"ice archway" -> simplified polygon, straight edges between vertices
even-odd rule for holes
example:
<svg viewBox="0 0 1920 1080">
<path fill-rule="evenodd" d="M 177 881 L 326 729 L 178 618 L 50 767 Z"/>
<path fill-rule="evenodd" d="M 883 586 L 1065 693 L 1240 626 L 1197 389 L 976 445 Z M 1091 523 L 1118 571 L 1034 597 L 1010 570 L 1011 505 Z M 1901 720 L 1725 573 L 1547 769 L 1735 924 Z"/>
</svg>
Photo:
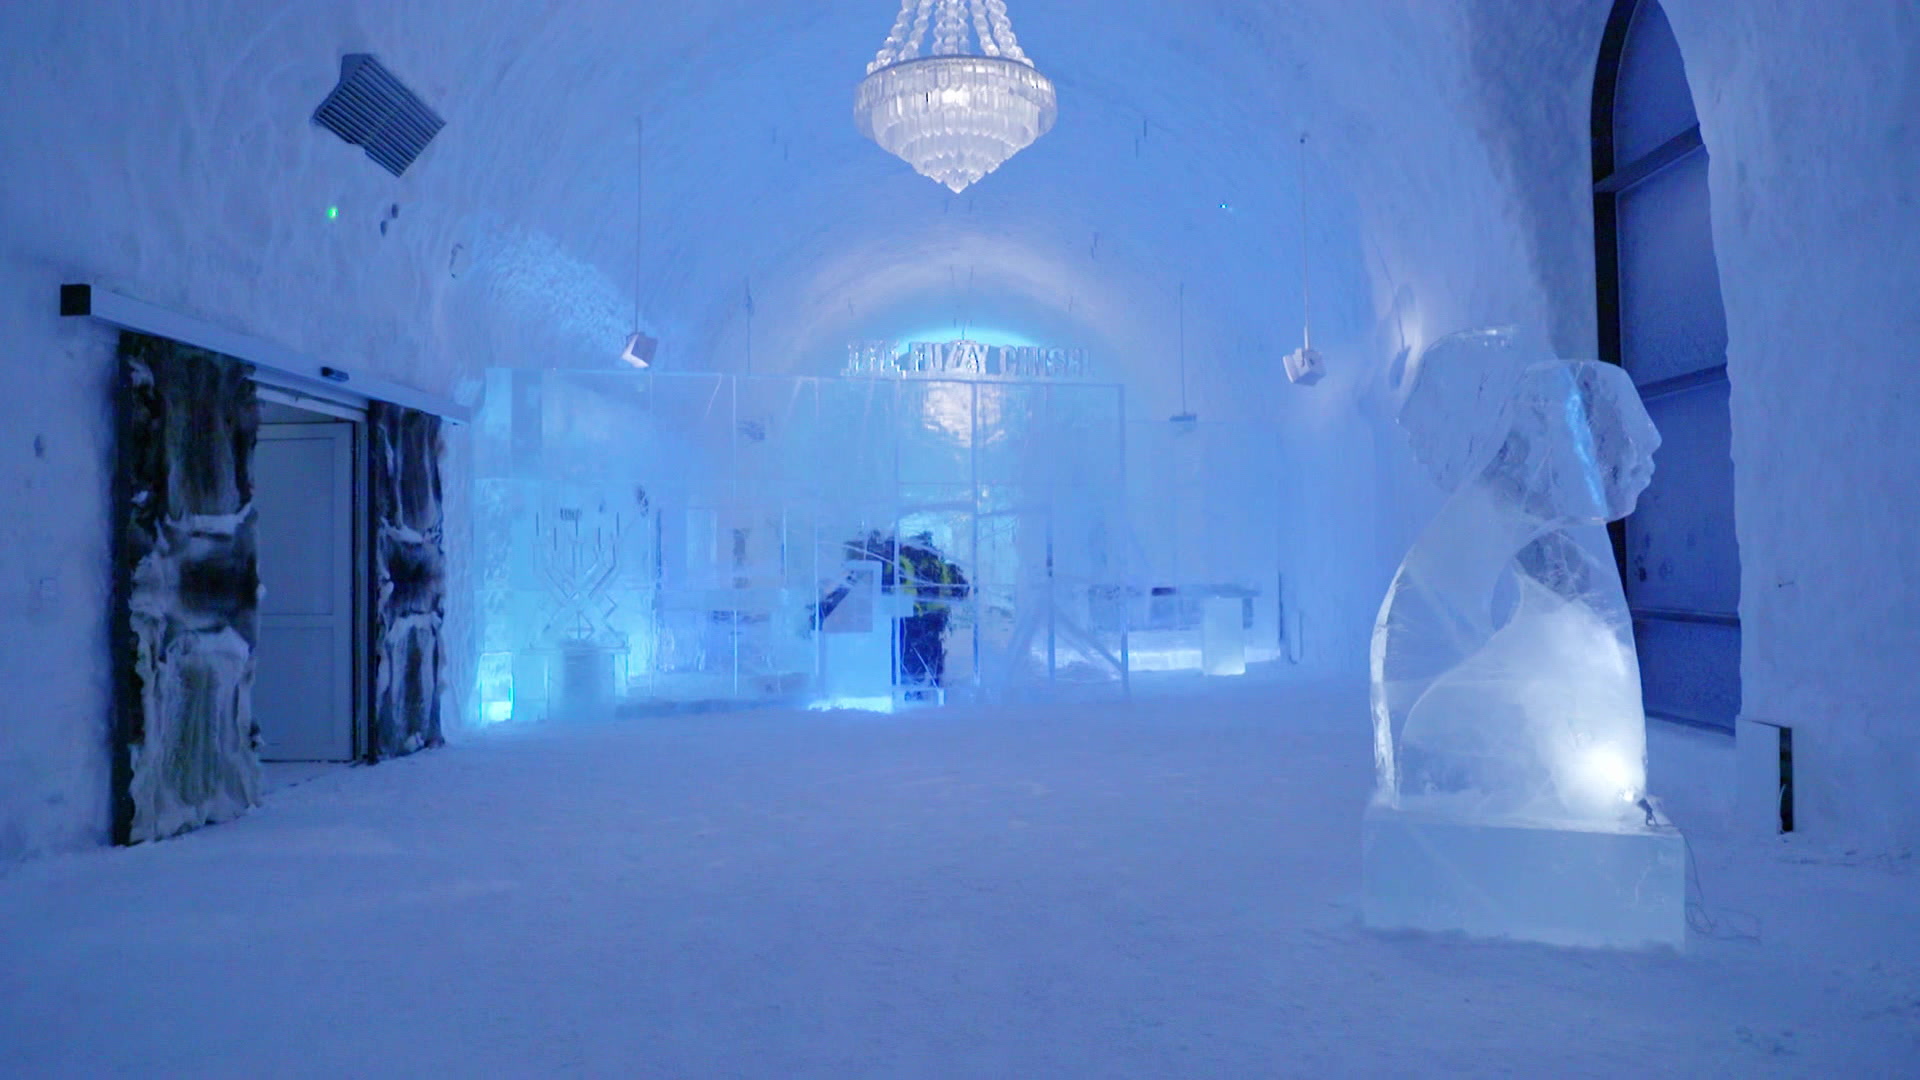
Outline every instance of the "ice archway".
<svg viewBox="0 0 1920 1080">
<path fill-rule="evenodd" d="M 1310 132 L 1314 212 L 1306 240 L 1316 251 L 1325 340 L 1370 343 L 1394 298 L 1449 327 L 1456 307 L 1497 306 L 1516 319 L 1542 316 L 1533 297 L 1499 297 L 1526 274 L 1498 159 L 1473 134 L 1482 110 L 1471 76 L 1473 21 L 1449 6 L 1403 3 L 1335 19 L 1318 4 L 1200 4 L 1150 0 L 1107 6 L 1092 20 L 1081 5 L 1041 2 L 1020 9 L 1022 31 L 1061 89 L 1060 128 L 979 187 L 956 198 L 912 176 L 853 131 L 848 91 L 892 13 L 887 5 L 711 4 L 672 13 L 646 4 L 579 4 L 501 36 L 499 61 L 448 110 L 483 131 L 450 129 L 419 182 L 459 185 L 463 204 L 501 219 L 475 237 L 476 275 L 505 316 L 562 286 L 537 266 L 562 256 L 579 275 L 571 319 L 535 330 L 587 355 L 618 339 L 631 289 L 635 114 L 648 117 L 649 211 L 641 278 L 642 309 L 661 334 L 667 366 L 720 369 L 744 364 L 748 288 L 752 288 L 756 369 L 811 370 L 853 336 L 945 320 L 1007 326 L 1035 337 L 1078 339 L 1094 348 L 1141 393 L 1170 391 L 1177 287 L 1186 282 L 1189 347 L 1202 406 L 1269 412 L 1273 367 L 1268 343 L 1297 336 L 1299 296 L 1298 133 Z M 1480 252 L 1481 280 L 1424 282 L 1417 269 L 1430 250 L 1451 242 Z"/>
</svg>

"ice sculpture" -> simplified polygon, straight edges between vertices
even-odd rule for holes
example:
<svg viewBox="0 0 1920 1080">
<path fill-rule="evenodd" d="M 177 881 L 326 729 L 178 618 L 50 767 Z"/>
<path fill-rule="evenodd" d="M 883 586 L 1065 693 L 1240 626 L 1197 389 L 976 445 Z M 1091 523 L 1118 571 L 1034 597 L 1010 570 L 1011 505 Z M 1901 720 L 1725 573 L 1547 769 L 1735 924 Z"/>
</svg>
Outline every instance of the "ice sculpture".
<svg viewBox="0 0 1920 1080">
<path fill-rule="evenodd" d="M 1401 418 L 1423 463 L 1452 494 L 1400 566 L 1377 618 L 1372 645 L 1372 700 L 1379 803 L 1468 817 L 1553 823 L 1643 820 L 1644 720 L 1629 612 L 1600 526 L 1627 515 L 1649 482 L 1659 437 L 1625 371 L 1605 363 L 1552 361 L 1525 366 L 1510 329 L 1461 333 L 1437 342 L 1422 355 Z"/>
<path fill-rule="evenodd" d="M 600 501 L 595 510 L 582 505 L 557 506 L 550 515 L 536 515 L 536 562 L 546 585 L 546 620 L 536 640 L 557 662 L 550 669 L 549 701 L 557 711 L 575 720 L 605 717 L 613 707 L 629 645 L 628 637 L 610 622 L 620 606 L 610 595 L 618 576 L 625 524 L 622 514 Z"/>
<path fill-rule="evenodd" d="M 1379 785 L 1364 822 L 1362 918 L 1375 928 L 1444 931 L 1580 946 L 1685 945 L 1684 841 L 1643 793 L 1645 732 L 1630 617 L 1601 525 L 1628 514 L 1649 482 L 1659 437 L 1623 370 L 1595 362 L 1528 363 L 1511 330 L 1482 330 L 1445 337 L 1421 354 L 1400 418 L 1421 460 L 1451 494 L 1397 571 L 1377 619 L 1372 646 L 1372 706 Z"/>
</svg>

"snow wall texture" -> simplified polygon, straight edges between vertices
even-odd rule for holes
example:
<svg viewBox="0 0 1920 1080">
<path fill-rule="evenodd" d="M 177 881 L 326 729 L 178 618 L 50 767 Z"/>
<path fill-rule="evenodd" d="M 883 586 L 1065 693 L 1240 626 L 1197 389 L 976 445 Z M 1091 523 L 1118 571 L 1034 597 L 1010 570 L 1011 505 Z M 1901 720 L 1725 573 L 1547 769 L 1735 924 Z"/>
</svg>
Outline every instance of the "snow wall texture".
<svg viewBox="0 0 1920 1080">
<path fill-rule="evenodd" d="M 8 573 L 0 582 L 0 682 L 17 695 L 0 728 L 0 862 L 98 843 L 107 836 L 112 332 L 53 314 L 56 285 L 81 279 L 424 390 L 474 401 L 484 368 L 610 364 L 633 320 L 635 117 L 645 114 L 649 188 L 638 306 L 665 368 L 825 372 L 851 341 L 963 325 L 1087 347 L 1125 383 L 1137 417 L 1178 412 L 1179 286 L 1184 283 L 1189 406 L 1205 420 L 1270 422 L 1285 466 L 1267 488 L 1306 632 L 1302 674 L 1362 678 L 1368 627 L 1394 563 L 1440 500 L 1392 422 L 1405 357 L 1451 330 L 1509 323 L 1535 328 L 1565 357 L 1594 352 L 1588 112 L 1606 0 L 1384 0 L 1380 3 L 1123 0 L 1089 21 L 1082 5 L 1030 0 L 1012 10 L 1024 44 L 1061 90 L 1060 127 L 974 190 L 954 198 L 857 137 L 850 90 L 886 31 L 892 4 L 578 2 L 206 4 L 83 2 L 14 4 L 0 11 L 0 84 L 15 102 L 0 127 L 0 331 L 12 391 L 0 405 Z M 1668 0 L 1712 160 L 1715 242 L 1729 321 L 1748 714 L 1796 727 L 1802 827 L 1884 847 L 1920 840 L 1918 686 L 1902 671 L 1920 636 L 1905 606 L 1920 547 L 1893 492 L 1920 488 L 1920 432 L 1906 418 L 1919 376 L 1896 359 L 1920 329 L 1920 210 L 1905 184 L 1920 163 L 1920 14 L 1902 0 L 1811 6 L 1791 0 Z M 394 179 L 306 120 L 351 51 L 373 51 L 450 121 L 407 175 Z M 449 723 L 474 715 L 468 434 L 452 431 L 447 463 Z M 1302 244 L 1313 259 L 1316 340 L 1332 373 L 1311 391 L 1285 385 L 1278 359 L 1297 342 Z M 1296 215 L 1303 129 L 1312 213 L 1303 233 Z"/>
</svg>

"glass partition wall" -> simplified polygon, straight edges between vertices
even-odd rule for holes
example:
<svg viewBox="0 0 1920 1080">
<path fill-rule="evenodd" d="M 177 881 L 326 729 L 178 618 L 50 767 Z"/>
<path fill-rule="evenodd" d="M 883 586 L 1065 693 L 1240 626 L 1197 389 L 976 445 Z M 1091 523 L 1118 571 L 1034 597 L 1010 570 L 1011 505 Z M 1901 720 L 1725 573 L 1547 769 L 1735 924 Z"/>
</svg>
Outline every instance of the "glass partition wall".
<svg viewBox="0 0 1920 1080">
<path fill-rule="evenodd" d="M 1279 559 L 1281 521 L 1276 509 L 1280 472 L 1277 441 L 1271 425 L 1207 421 L 1140 420 L 1129 425 L 1126 444 L 1132 550 L 1127 564 L 1134 581 L 1129 623 L 1132 672 L 1160 677 L 1164 674 L 1240 675 L 1250 670 L 1274 670 L 1299 657 L 1299 642 L 1289 640 L 1288 627 L 1299 622 L 1286 611 L 1283 568 Z"/>
<path fill-rule="evenodd" d="M 684 373 L 491 370 L 476 430 L 476 514 L 483 720 L 775 703 L 891 709 L 911 703 L 1127 692 L 1131 625 L 1151 615 L 1152 591 L 1131 580 L 1125 403 L 1118 385 L 969 379 L 823 378 Z"/>
</svg>

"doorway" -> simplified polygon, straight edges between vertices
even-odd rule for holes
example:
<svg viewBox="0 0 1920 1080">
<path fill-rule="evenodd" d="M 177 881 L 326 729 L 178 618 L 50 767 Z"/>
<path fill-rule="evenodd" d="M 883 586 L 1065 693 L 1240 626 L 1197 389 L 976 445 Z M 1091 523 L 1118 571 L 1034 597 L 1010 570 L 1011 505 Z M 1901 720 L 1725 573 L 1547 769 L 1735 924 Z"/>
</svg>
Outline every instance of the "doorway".
<svg viewBox="0 0 1920 1080">
<path fill-rule="evenodd" d="M 1662 437 L 1653 479 L 1633 514 L 1611 528 L 1633 621 L 1646 714 L 1651 717 L 1731 733 L 1741 708 L 1740 560 L 1735 525 L 1727 331 L 1711 228 L 1708 159 L 1679 47 L 1658 0 L 1616 0 L 1599 61 L 1593 117 L 1599 330 L 1602 357 L 1626 368 Z"/>
<path fill-rule="evenodd" d="M 365 614 L 359 601 L 366 591 L 363 550 L 365 426 L 350 410 L 285 395 L 261 386 L 261 420 L 253 463 L 260 584 L 253 709 L 267 791 L 304 781 L 329 766 L 364 757 L 367 708 Z"/>
<path fill-rule="evenodd" d="M 467 409 L 396 386 L 382 393 L 418 401 L 433 411 L 332 389 L 327 367 L 315 378 L 300 373 L 306 362 L 260 342 L 81 286 L 62 286 L 62 315 L 94 317 L 120 329 L 114 389 L 113 572 L 109 639 L 114 688 L 110 751 L 112 837 L 118 845 L 148 842 L 238 817 L 259 804 L 277 769 L 385 759 L 441 744 L 440 704 L 446 683 L 444 519 L 441 500 L 442 423 L 466 421 Z M 155 324 L 227 347 L 220 351 L 147 332 Z M 238 353 L 279 358 L 280 367 L 247 362 Z"/>
</svg>

